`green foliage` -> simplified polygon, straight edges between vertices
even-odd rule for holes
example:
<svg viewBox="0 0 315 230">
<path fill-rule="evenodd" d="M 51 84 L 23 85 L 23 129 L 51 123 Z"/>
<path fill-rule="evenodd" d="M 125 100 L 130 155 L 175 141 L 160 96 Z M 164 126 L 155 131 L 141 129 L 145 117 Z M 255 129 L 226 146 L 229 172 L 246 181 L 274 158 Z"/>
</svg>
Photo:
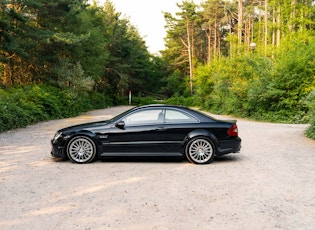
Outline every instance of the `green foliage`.
<svg viewBox="0 0 315 230">
<path fill-rule="evenodd" d="M 149 97 L 135 96 L 137 97 L 132 97 L 132 99 L 131 104 L 137 106 L 145 105 L 150 104 L 155 104 L 158 102 L 154 99 L 155 98 Z"/>
<path fill-rule="evenodd" d="M 193 106 L 197 105 L 196 102 L 196 98 L 194 97 L 187 97 L 179 96 L 176 96 L 169 98 L 165 100 L 164 101 L 165 104 L 177 105 L 186 106 Z"/>
<path fill-rule="evenodd" d="M 49 1 L 43 0 L 13 1 L 3 0 L 0 5 L 0 83 L 7 86 L 43 83 L 79 92 L 96 90 L 103 93 L 110 94 L 114 97 L 124 96 L 131 88 L 136 94 L 142 91 L 155 92 L 162 83 L 162 78 L 165 74 L 165 67 L 158 57 L 152 57 L 149 53 L 143 39 L 135 27 L 131 25 L 128 20 L 120 18 L 121 13 L 115 11 L 114 4 L 107 0 L 103 6 L 89 5 L 87 0 L 61 0 Z"/>
<path fill-rule="evenodd" d="M 137 96 L 132 96 L 131 99 L 131 103 L 130 105 L 134 106 L 138 106 L 150 104 L 155 104 L 159 102 L 155 98 L 148 96 L 143 96 L 139 95 Z M 115 100 L 115 104 L 122 105 L 129 105 L 129 97 L 125 96 L 121 97 L 120 97 Z"/>
<path fill-rule="evenodd" d="M 305 135 L 310 138 L 315 139 L 315 120 L 314 118 L 310 125 L 310 127 L 306 130 Z"/>
<path fill-rule="evenodd" d="M 219 0 L 211 0 L 203 2 L 194 17 L 189 17 L 188 10 L 189 3 L 185 2 L 179 7 L 181 11 L 173 17 L 170 13 L 163 13 L 166 20 L 167 37 L 166 42 L 167 50 L 163 51 L 163 58 L 169 62 L 173 73 L 168 75 L 167 83 L 168 95 L 173 96 L 169 101 L 176 104 L 183 104 L 182 96 L 187 96 L 186 92 L 189 87 L 183 79 L 187 78 L 188 72 L 193 79 L 194 103 L 203 108 L 218 113 L 230 113 L 238 116 L 249 117 L 254 119 L 290 123 L 312 123 L 308 133 L 309 137 L 314 131 L 314 113 L 312 91 L 315 87 L 315 49 L 314 22 L 313 17 L 315 8 L 311 2 L 302 2 L 296 3 L 294 8 L 287 2 L 271 1 L 268 9 L 264 11 L 256 11 L 260 6 L 258 2 L 243 2 L 242 12 L 239 9 L 237 1 L 223 2 Z M 257 43 L 256 49 L 251 50 L 249 46 L 253 42 Z M 242 16 L 242 20 L 233 20 L 234 15 Z M 261 23 L 265 12 L 269 16 L 264 18 L 263 27 Z M 191 63 L 187 53 L 192 55 L 193 63 Z M 190 29 L 189 25 L 194 25 L 194 29 Z M 186 13 L 187 17 L 180 17 Z"/>
<path fill-rule="evenodd" d="M 195 84 L 197 100 L 199 106 L 217 113 L 225 113 L 262 120 L 290 123 L 302 123 L 309 122 L 314 113 L 308 96 L 311 90 L 315 88 L 315 64 L 314 60 L 315 50 L 315 39 L 304 34 L 304 40 L 301 39 L 301 33 L 283 40 L 283 44 L 280 49 L 275 50 L 273 59 L 262 57 L 257 53 L 255 57 L 245 55 L 232 59 L 224 58 L 214 61 L 209 66 L 199 66 L 195 72 Z"/>
<path fill-rule="evenodd" d="M 223 59 L 219 61 L 213 61 L 210 66 L 202 66 L 197 69 L 196 74 L 196 83 L 195 85 L 197 94 L 199 98 L 198 103 L 199 101 L 201 107 L 205 109 L 210 109 L 218 113 L 233 113 L 231 112 L 241 113 L 245 104 L 248 90 L 248 82 L 252 77 L 252 69 L 248 62 L 248 57 L 231 60 L 227 59 Z"/>
<path fill-rule="evenodd" d="M 187 96 L 191 93 L 189 93 L 188 85 L 189 83 L 187 78 L 181 76 L 179 71 L 177 70 L 176 70 L 168 77 L 167 81 L 167 85 L 160 91 L 166 95 L 170 97 L 175 95 L 176 96 L 180 95 Z"/>
<path fill-rule="evenodd" d="M 65 59 L 56 67 L 55 72 L 58 80 L 57 81 L 58 86 L 62 88 L 69 88 L 76 91 L 89 91 L 93 89 L 94 83 L 95 85 L 94 80 L 90 77 L 88 77 L 84 76 L 84 69 L 83 71 L 82 66 L 78 61 L 75 65 L 70 63 L 69 62 L 69 61 Z"/>
<path fill-rule="evenodd" d="M 0 132 L 11 129 L 23 127 L 36 122 L 51 119 L 56 119 L 78 115 L 79 113 L 94 109 L 98 109 L 113 105 L 110 98 L 97 92 L 84 93 L 80 93 L 68 90 L 61 90 L 52 86 L 40 85 L 26 85 L 28 86 L 11 88 L 7 90 L 0 90 Z"/>
<path fill-rule="evenodd" d="M 264 34 L 265 28 L 258 22 L 263 12 L 254 10 L 257 3 L 245 5 L 243 27 L 249 28 L 247 22 L 252 22 L 252 30 L 243 33 L 241 40 L 237 35 L 240 28 L 234 18 L 237 13 L 237 2 L 205 1 L 200 7 L 190 2 L 185 1 L 179 5 L 180 12 L 173 17 L 170 13 L 164 13 L 167 24 L 166 50 L 162 52 L 162 58 L 150 55 L 136 28 L 130 24 L 127 18 L 122 19 L 110 1 L 106 1 L 104 6 L 90 5 L 84 0 L 62 0 L 48 1 L 44 0 L 12 1 L 4 0 L 0 4 L 0 86 L 27 85 L 18 87 L 0 90 L 0 131 L 24 126 L 38 121 L 73 116 L 81 112 L 96 108 L 103 108 L 113 103 L 128 104 L 127 95 L 130 89 L 137 96 L 132 98 L 132 105 L 138 105 L 155 103 L 154 99 L 142 97 L 142 91 L 147 95 L 164 94 L 171 98 L 162 103 L 197 106 L 219 113 L 227 113 L 257 119 L 284 122 L 312 122 L 306 134 L 314 138 L 315 122 L 314 96 L 315 80 L 315 69 L 314 8 L 311 2 L 298 4 L 294 9 L 285 3 L 270 2 L 271 6 L 279 9 L 268 12 L 268 34 Z M 257 46 L 255 53 L 251 53 L 248 46 L 252 39 L 256 40 Z M 190 94 L 189 73 L 193 73 L 193 96 Z M 279 22 L 276 31 L 272 20 Z M 281 19 L 275 13 L 281 8 Z M 267 37 L 266 44 L 261 42 Z M 33 85 L 40 83 L 46 85 Z"/>
<path fill-rule="evenodd" d="M 305 102 L 305 98 L 315 86 L 314 76 L 315 76 L 314 62 L 313 58 L 315 54 L 315 47 L 314 41 L 311 40 L 307 43 L 299 38 L 298 34 L 294 37 L 290 37 L 287 41 L 283 38 L 283 44 L 279 50 L 276 50 L 271 70 L 268 75 L 260 76 L 256 81 L 252 82 L 249 97 L 249 105 L 252 111 L 260 113 L 262 119 L 286 122 L 305 122 L 309 121 L 309 108 Z"/>
<path fill-rule="evenodd" d="M 309 94 L 306 99 L 306 102 L 310 109 L 311 115 L 312 116 L 309 128 L 306 130 L 305 135 L 309 137 L 315 139 L 315 89 L 313 89 Z"/>
</svg>

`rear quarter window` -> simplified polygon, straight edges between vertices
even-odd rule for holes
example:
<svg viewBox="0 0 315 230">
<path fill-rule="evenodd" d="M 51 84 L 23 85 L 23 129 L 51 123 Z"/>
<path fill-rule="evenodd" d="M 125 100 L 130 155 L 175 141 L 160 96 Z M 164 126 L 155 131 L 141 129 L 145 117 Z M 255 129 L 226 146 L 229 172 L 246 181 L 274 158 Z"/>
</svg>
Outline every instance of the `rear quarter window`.
<svg viewBox="0 0 315 230">
<path fill-rule="evenodd" d="M 165 115 L 165 123 L 199 123 L 199 121 L 197 119 L 190 115 L 186 113 L 180 112 L 182 111 L 172 110 L 166 110 Z"/>
</svg>

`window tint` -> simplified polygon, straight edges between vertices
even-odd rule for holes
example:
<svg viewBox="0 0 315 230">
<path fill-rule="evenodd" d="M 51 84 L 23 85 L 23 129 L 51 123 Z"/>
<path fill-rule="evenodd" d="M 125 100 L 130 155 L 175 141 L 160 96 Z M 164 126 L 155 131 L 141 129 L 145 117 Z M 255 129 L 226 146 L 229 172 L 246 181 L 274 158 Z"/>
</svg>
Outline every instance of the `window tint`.
<svg viewBox="0 0 315 230">
<path fill-rule="evenodd" d="M 153 110 L 148 110 L 136 112 L 124 118 L 123 121 L 124 121 L 126 125 L 135 125 L 148 124 L 152 124 L 163 123 L 164 121 L 164 114 L 162 109 L 157 109 Z"/>
<path fill-rule="evenodd" d="M 166 110 L 165 115 L 165 122 L 168 123 L 197 123 L 198 121 L 198 120 L 191 116 L 187 114 L 180 111 L 174 110 Z"/>
</svg>

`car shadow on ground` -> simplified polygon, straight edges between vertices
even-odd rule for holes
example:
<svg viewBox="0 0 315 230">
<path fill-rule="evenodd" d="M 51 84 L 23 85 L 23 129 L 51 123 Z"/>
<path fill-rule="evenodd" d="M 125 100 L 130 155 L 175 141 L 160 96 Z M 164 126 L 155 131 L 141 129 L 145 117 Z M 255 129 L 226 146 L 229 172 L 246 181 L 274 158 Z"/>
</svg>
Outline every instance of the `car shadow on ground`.
<svg viewBox="0 0 315 230">
<path fill-rule="evenodd" d="M 99 160 L 95 160 L 94 162 L 115 163 L 124 163 L 128 162 L 133 163 L 172 163 L 176 162 L 181 163 L 191 163 L 184 157 L 158 157 L 150 156 L 152 157 L 138 156 L 132 156 L 128 157 L 106 157 Z M 237 155 L 229 154 L 231 155 L 217 156 L 216 156 L 211 164 L 224 163 L 233 163 L 241 160 L 241 158 Z M 59 163 L 63 162 L 67 162 L 71 163 L 71 161 L 69 160 L 65 160 L 57 158 L 52 158 L 53 161 Z"/>
<path fill-rule="evenodd" d="M 102 162 L 113 162 L 117 163 L 118 162 L 133 162 L 138 163 L 136 162 L 143 163 L 147 162 L 154 163 L 158 163 L 167 162 L 171 163 L 176 162 L 191 163 L 184 157 L 153 157 L 155 156 L 149 157 L 143 157 L 137 156 L 139 157 L 132 156 L 134 157 L 107 157 L 103 159 L 99 160 Z M 211 164 L 222 163 L 232 163 L 240 161 L 242 159 L 237 155 L 233 154 L 229 154 L 229 155 L 220 156 L 216 156 Z"/>
<path fill-rule="evenodd" d="M 214 159 L 213 163 L 232 163 L 237 162 L 241 160 L 241 157 L 237 154 L 229 154 L 221 156 L 216 156 Z"/>
<path fill-rule="evenodd" d="M 138 156 L 134 156 L 132 157 L 106 157 L 100 160 L 102 162 L 116 162 L 114 163 L 121 162 L 125 162 L 142 163 L 146 163 L 144 162 L 153 163 L 162 163 L 167 162 L 171 163 L 176 162 L 182 162 L 186 160 L 182 157 L 153 157 L 155 156 L 150 157 Z"/>
</svg>

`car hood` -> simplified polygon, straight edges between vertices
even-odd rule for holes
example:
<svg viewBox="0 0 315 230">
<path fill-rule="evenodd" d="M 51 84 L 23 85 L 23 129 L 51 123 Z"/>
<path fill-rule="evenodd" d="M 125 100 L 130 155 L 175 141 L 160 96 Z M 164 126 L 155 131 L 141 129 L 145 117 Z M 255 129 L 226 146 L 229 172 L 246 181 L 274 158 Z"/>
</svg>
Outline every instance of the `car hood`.
<svg viewBox="0 0 315 230">
<path fill-rule="evenodd" d="M 81 124 L 67 127 L 60 130 L 58 131 L 61 132 L 73 132 L 83 130 L 92 130 L 101 126 L 106 126 L 108 123 L 108 121 L 101 121 L 97 122 L 93 122 Z"/>
</svg>

